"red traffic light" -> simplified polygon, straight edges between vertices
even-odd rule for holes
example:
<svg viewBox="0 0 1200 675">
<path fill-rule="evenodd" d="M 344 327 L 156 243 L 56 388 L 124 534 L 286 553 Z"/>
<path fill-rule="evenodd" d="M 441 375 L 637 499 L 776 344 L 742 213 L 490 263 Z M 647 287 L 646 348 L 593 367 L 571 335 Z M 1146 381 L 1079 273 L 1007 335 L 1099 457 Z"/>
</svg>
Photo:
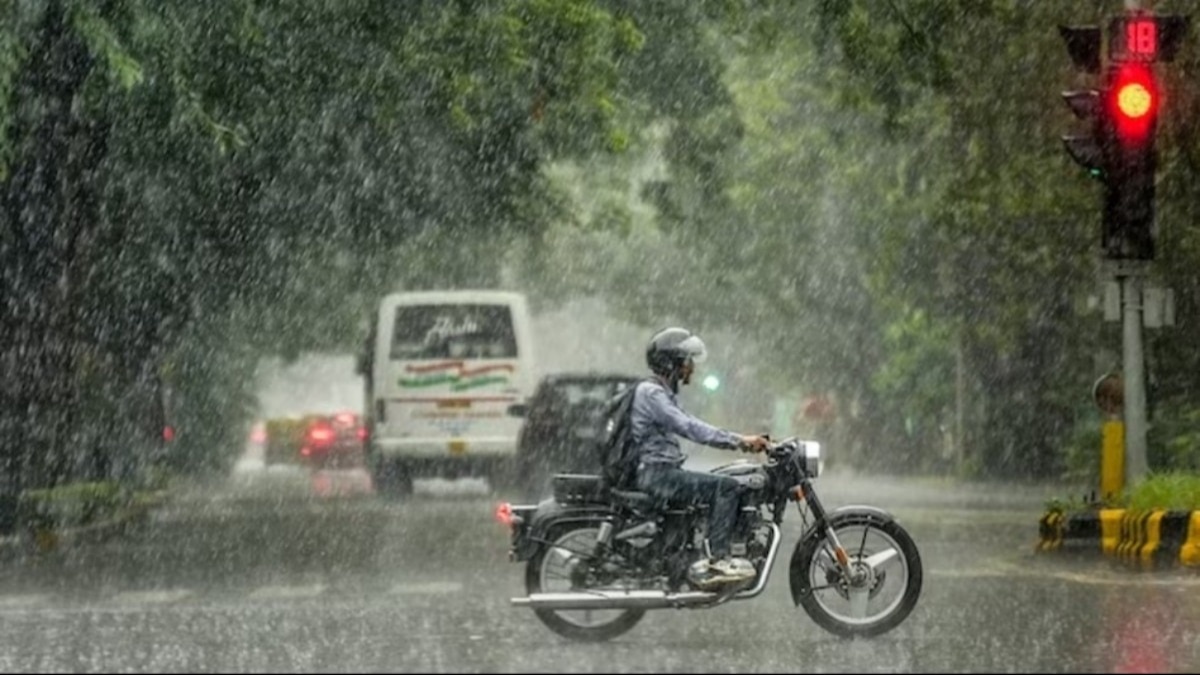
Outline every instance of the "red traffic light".
<svg viewBox="0 0 1200 675">
<path fill-rule="evenodd" d="M 1136 82 L 1124 84 L 1117 93 L 1116 98 L 1118 109 L 1126 117 L 1133 119 L 1141 119 L 1150 113 L 1153 101 L 1151 93 L 1142 83 Z"/>
<path fill-rule="evenodd" d="M 1110 95 L 1110 108 L 1115 124 L 1118 138 L 1124 142 L 1138 141 L 1144 139 L 1150 132 L 1155 121 L 1159 105 L 1159 93 L 1152 74 L 1148 68 L 1139 65 L 1125 64 L 1116 71 L 1109 89 Z"/>
</svg>

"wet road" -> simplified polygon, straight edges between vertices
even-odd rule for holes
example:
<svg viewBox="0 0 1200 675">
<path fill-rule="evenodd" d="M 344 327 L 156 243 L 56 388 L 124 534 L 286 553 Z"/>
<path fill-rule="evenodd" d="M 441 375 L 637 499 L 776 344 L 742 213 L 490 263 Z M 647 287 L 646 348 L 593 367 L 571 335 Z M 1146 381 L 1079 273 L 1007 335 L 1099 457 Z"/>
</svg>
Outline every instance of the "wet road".
<svg viewBox="0 0 1200 675">
<path fill-rule="evenodd" d="M 0 580 L 0 671 L 148 672 L 248 671 L 253 672 L 939 672 L 1194 672 L 1200 668 L 1200 618 L 1200 575 L 1190 572 L 1144 574 L 1108 562 L 1033 555 L 1037 519 L 1049 490 L 952 487 L 944 482 L 827 477 L 817 483 L 830 507 L 863 502 L 891 509 L 914 535 L 924 559 L 926 578 L 921 601 L 906 623 L 881 639 L 847 642 L 826 634 L 790 603 L 784 565 L 797 536 L 798 520 L 787 521 L 777 572 L 760 598 L 707 610 L 658 610 L 614 642 L 596 645 L 568 643 L 542 626 L 529 611 L 508 605 L 522 587 L 522 567 L 506 561 L 507 534 L 491 517 L 497 500 L 481 482 L 419 483 L 416 498 L 393 504 L 361 492 L 354 472 L 317 476 L 291 471 L 246 474 L 228 485 L 196 486 L 181 493 L 148 524 L 124 538 L 3 563 Z"/>
</svg>

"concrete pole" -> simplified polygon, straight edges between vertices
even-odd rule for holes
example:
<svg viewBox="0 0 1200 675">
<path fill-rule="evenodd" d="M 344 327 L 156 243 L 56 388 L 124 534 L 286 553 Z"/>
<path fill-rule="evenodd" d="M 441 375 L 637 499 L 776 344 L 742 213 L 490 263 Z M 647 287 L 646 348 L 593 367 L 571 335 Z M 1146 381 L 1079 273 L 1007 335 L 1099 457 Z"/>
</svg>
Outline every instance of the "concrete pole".
<svg viewBox="0 0 1200 675">
<path fill-rule="evenodd" d="M 1148 471 L 1146 434 L 1147 427 L 1144 355 L 1142 333 L 1141 275 L 1125 270 L 1117 277 L 1121 287 L 1123 314 L 1123 367 L 1125 435 L 1125 488 L 1132 489 L 1144 479 Z"/>
</svg>

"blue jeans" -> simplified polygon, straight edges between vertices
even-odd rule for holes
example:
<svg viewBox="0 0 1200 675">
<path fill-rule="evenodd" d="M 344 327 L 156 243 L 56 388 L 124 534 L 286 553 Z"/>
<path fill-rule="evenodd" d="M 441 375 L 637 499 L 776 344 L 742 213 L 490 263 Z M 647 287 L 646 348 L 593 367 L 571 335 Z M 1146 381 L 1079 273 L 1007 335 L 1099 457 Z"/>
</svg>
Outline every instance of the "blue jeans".
<svg viewBox="0 0 1200 675">
<path fill-rule="evenodd" d="M 709 546 L 714 559 L 730 555 L 730 542 L 739 504 L 739 483 L 731 477 L 687 470 L 664 464 L 649 464 L 640 466 L 637 477 L 637 489 L 659 499 L 677 505 L 709 504 L 708 525 Z"/>
</svg>

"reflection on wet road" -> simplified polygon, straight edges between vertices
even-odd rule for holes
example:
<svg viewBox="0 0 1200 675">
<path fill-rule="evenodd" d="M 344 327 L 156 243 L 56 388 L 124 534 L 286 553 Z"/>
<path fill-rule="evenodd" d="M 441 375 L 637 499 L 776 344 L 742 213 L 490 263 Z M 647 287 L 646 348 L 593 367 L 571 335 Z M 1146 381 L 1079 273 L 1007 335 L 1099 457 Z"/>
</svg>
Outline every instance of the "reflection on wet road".
<svg viewBox="0 0 1200 675">
<path fill-rule="evenodd" d="M 7 671 L 558 672 L 934 672 L 1193 672 L 1200 667 L 1200 608 L 1187 600 L 1200 591 L 1200 576 L 1185 572 L 1143 574 L 1104 560 L 1035 557 L 1036 524 L 1045 496 L 1033 488 L 955 487 L 931 481 L 828 477 L 817 484 L 829 506 L 864 502 L 891 509 L 912 532 L 923 554 L 926 577 L 921 602 L 906 623 L 881 639 L 847 642 L 826 634 L 791 603 L 784 574 L 800 521 L 787 520 L 781 559 L 763 597 L 706 611 L 660 610 L 611 644 L 570 644 L 544 628 L 528 610 L 510 607 L 508 600 L 521 590 L 522 567 L 507 561 L 507 535 L 491 517 L 497 500 L 480 481 L 418 483 L 416 497 L 397 504 L 373 496 L 363 473 L 318 474 L 272 469 L 238 474 L 230 484 L 186 488 L 148 524 L 120 539 L 7 562 L 0 577 L 0 668 Z"/>
</svg>

